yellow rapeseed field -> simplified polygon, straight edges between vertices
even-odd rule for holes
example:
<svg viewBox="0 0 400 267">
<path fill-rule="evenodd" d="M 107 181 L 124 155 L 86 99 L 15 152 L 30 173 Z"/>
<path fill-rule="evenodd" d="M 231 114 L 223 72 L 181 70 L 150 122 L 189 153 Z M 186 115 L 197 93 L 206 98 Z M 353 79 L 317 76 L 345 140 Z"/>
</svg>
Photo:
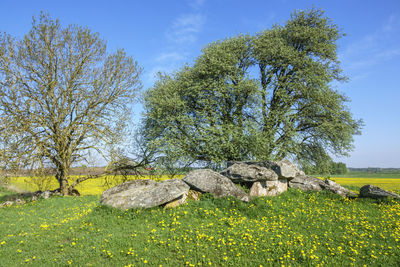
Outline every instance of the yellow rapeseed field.
<svg viewBox="0 0 400 267">
<path fill-rule="evenodd" d="M 130 176 L 126 177 L 120 176 L 107 176 L 94 179 L 87 180 L 77 185 L 76 189 L 80 192 L 81 195 L 100 195 L 104 191 L 123 182 L 128 180 L 145 179 L 152 179 L 158 181 L 160 181 L 172 178 L 182 178 L 184 175 L 177 175 L 173 176 L 169 175 L 153 175 L 151 176 Z M 22 191 L 51 190 L 57 189 L 59 185 L 55 177 L 39 178 L 41 177 L 12 177 L 9 181 L 11 185 L 15 186 L 17 188 Z M 71 177 L 76 179 L 80 177 L 79 176 L 75 176 Z"/>
<path fill-rule="evenodd" d="M 400 190 L 400 179 L 390 178 L 345 178 L 341 177 L 339 178 L 329 178 L 332 180 L 342 185 L 346 185 L 353 186 L 361 187 L 367 184 L 369 184 L 380 187 L 384 189 L 392 191 L 396 191 Z"/>
</svg>

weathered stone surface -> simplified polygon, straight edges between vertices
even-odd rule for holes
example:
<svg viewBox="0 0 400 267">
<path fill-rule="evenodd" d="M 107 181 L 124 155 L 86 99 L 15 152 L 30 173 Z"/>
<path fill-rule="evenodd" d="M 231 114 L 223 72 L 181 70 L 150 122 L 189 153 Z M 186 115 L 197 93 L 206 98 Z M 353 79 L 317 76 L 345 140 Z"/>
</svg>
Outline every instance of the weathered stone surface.
<svg viewBox="0 0 400 267">
<path fill-rule="evenodd" d="M 339 195 L 349 197 L 355 197 L 358 195 L 357 194 L 349 190 L 334 182 L 329 180 L 325 181 L 317 178 L 315 177 L 309 176 L 303 175 L 305 176 L 298 176 L 293 179 L 289 181 L 288 186 L 292 188 L 297 188 L 303 191 L 307 191 L 312 190 L 314 191 L 327 190 Z"/>
<path fill-rule="evenodd" d="M 332 192 L 339 195 L 347 197 L 357 197 L 357 194 L 335 182 L 331 180 L 326 180 L 324 181 L 326 185 L 325 185 L 324 189 Z"/>
<path fill-rule="evenodd" d="M 289 180 L 294 178 L 295 177 L 300 176 L 304 176 L 305 174 L 301 170 L 300 171 L 296 165 L 287 160 L 283 160 L 278 162 L 272 161 L 252 162 L 254 161 L 238 162 L 228 162 L 228 168 L 233 165 L 236 164 L 241 163 L 249 165 L 253 165 L 266 168 L 272 170 L 278 175 L 279 179 L 287 179 Z"/>
<path fill-rule="evenodd" d="M 189 185 L 191 189 L 205 193 L 210 193 L 216 197 L 220 197 L 231 196 L 235 197 L 240 200 L 245 201 L 249 201 L 249 197 L 243 190 L 238 187 L 228 178 L 216 172 L 209 169 L 201 169 L 189 172 L 182 180 Z"/>
<path fill-rule="evenodd" d="M 288 181 L 284 179 L 280 179 L 276 181 L 268 181 L 254 182 L 252 186 L 249 193 L 251 197 L 270 196 L 275 196 L 287 191 L 288 185 Z"/>
<path fill-rule="evenodd" d="M 189 191 L 189 186 L 179 179 L 172 179 L 157 183 L 152 180 L 136 180 L 127 182 L 105 191 L 102 195 L 101 200 L 101 204 L 107 205 L 122 209 L 137 208 L 148 208 L 161 205 L 178 199 Z"/>
<path fill-rule="evenodd" d="M 259 182 L 260 181 L 278 181 L 278 176 L 273 170 L 260 166 L 256 165 L 252 165 L 240 162 L 237 162 L 230 166 L 226 169 L 221 172 L 221 174 L 229 178 L 235 183 Z"/>
<path fill-rule="evenodd" d="M 281 160 L 283 161 L 275 162 L 271 162 L 271 167 L 278 175 L 280 179 L 293 179 L 294 177 L 304 175 L 304 174 L 305 173 L 298 169 L 297 165 L 294 164 L 287 160 Z"/>
<path fill-rule="evenodd" d="M 130 193 L 127 191 L 132 190 L 133 192 L 143 190 L 143 191 L 148 190 L 148 188 L 152 187 L 157 183 L 153 180 L 147 179 L 141 179 L 139 180 L 128 181 L 126 182 L 111 188 L 107 190 L 102 193 L 101 200 L 104 198 L 104 199 L 108 198 L 112 195 L 116 195 L 122 192 Z"/>
<path fill-rule="evenodd" d="M 289 181 L 288 185 L 292 188 L 297 188 L 303 191 L 307 191 L 311 190 L 315 191 L 319 191 L 323 189 L 325 184 L 323 180 L 311 176 L 307 176 L 305 175 L 303 176 L 298 176 L 293 179 Z"/>
<path fill-rule="evenodd" d="M 393 198 L 400 199 L 400 195 L 397 194 L 372 185 L 366 185 L 360 188 L 360 197 L 361 197 L 376 198 L 374 199 L 381 198 L 391 197 Z"/>
</svg>

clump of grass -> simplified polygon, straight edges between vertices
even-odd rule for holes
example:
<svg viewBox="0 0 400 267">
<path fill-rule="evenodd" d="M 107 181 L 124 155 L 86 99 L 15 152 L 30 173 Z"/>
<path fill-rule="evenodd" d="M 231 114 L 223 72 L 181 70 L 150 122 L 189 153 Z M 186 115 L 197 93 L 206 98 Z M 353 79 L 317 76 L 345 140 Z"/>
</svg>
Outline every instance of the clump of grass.
<svg viewBox="0 0 400 267">
<path fill-rule="evenodd" d="M 279 265 L 304 266 L 326 265 L 331 266 L 397 266 L 400 259 L 400 201 L 390 200 L 383 203 L 368 199 L 346 199 L 328 192 L 303 192 L 291 189 L 277 197 L 257 198 L 248 203 L 231 198 L 216 199 L 208 194 L 203 195 L 201 201 L 192 201 L 173 209 L 156 208 L 144 210 L 139 209 L 123 211 L 99 205 L 99 198 L 95 196 L 75 197 L 58 197 L 0 209 L 0 252 L 1 266 L 19 266 L 25 263 L 32 263 L 39 266 L 55 265 L 98 266 L 122 265 L 177 266 L 275 266 Z"/>
</svg>

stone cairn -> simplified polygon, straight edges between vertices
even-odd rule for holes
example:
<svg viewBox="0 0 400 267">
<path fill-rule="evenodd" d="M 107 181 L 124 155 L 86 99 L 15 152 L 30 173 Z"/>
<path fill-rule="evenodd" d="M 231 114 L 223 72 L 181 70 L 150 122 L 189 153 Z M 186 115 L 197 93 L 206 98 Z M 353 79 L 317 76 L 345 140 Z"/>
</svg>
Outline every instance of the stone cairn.
<svg viewBox="0 0 400 267">
<path fill-rule="evenodd" d="M 296 188 L 303 191 L 319 191 L 326 190 L 344 197 L 355 198 L 357 194 L 330 180 L 322 180 L 315 177 L 305 175 L 296 165 L 287 160 L 276 162 L 272 161 L 256 162 L 228 162 L 228 167 L 219 173 L 209 169 L 200 169 L 189 172 L 181 179 L 172 179 L 160 182 L 148 179 L 129 181 L 104 191 L 100 199 L 101 204 L 125 210 L 133 208 L 149 208 L 161 205 L 165 208 L 174 207 L 184 203 L 189 199 L 199 200 L 202 193 L 209 193 L 218 198 L 222 197 L 231 196 L 246 202 L 255 197 L 270 196 L 275 196 L 285 192 L 289 188 Z M 359 197 L 380 198 L 400 198 L 397 194 L 370 185 L 366 185 L 360 189 Z M 33 192 L 32 200 L 39 198 L 47 198 L 58 193 L 57 191 Z M 6 202 L 0 205 L 5 206 L 25 203 L 20 198 L 12 202 Z M 249 193 L 245 192 L 242 187 L 248 187 Z"/>
<path fill-rule="evenodd" d="M 140 208 L 148 208 L 157 206 L 174 207 L 186 202 L 189 199 L 199 200 L 202 193 L 209 193 L 218 198 L 227 196 L 231 196 L 243 201 L 248 202 L 251 198 L 265 196 L 275 196 L 287 191 L 288 187 L 295 188 L 305 191 L 318 191 L 325 190 L 346 197 L 352 198 L 357 197 L 357 194 L 330 180 L 322 180 L 315 177 L 305 175 L 296 165 L 286 160 L 276 162 L 271 161 L 259 162 L 229 162 L 227 168 L 219 173 L 209 169 L 202 169 L 194 170 L 188 173 L 181 179 L 172 179 L 156 183 L 154 180 L 141 180 L 129 181 L 105 191 L 101 197 L 101 204 L 121 209 Z M 243 186 L 249 188 L 249 194 L 243 190 Z M 395 197 L 396 194 L 390 192 L 389 195 Z M 383 191 L 379 191 L 382 196 Z"/>
</svg>

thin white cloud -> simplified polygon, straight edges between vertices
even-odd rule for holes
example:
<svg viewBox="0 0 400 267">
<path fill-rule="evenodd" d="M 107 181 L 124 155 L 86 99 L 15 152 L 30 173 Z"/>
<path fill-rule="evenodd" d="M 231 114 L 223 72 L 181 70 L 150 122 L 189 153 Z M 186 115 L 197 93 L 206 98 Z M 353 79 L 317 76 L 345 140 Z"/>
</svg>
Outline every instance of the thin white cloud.
<svg viewBox="0 0 400 267">
<path fill-rule="evenodd" d="M 197 36 L 201 30 L 205 22 L 205 17 L 199 13 L 194 14 L 188 14 L 182 15 L 176 18 L 172 24 L 172 26 L 167 30 L 166 35 L 169 41 L 179 44 L 192 44 L 197 40 Z"/>
<path fill-rule="evenodd" d="M 190 55 L 190 47 L 196 42 L 201 31 L 206 21 L 206 16 L 201 13 L 200 9 L 204 6 L 205 0 L 186 0 L 193 12 L 185 14 L 181 14 L 176 17 L 166 29 L 165 36 L 167 40 L 167 44 L 163 50 L 159 54 L 154 57 L 154 66 L 148 73 L 146 78 L 149 83 L 154 83 L 158 72 L 171 73 L 181 67 L 186 61 Z"/>
<path fill-rule="evenodd" d="M 395 15 L 391 15 L 382 25 L 381 27 L 374 32 L 363 37 L 347 46 L 343 52 L 339 54 L 339 59 L 342 61 L 345 71 L 360 72 L 365 72 L 378 64 L 391 60 L 400 56 L 400 49 L 398 45 L 400 38 L 395 36 L 400 36 L 397 17 Z"/>
<path fill-rule="evenodd" d="M 172 61 L 180 61 L 185 59 L 186 58 L 186 54 L 185 53 L 173 52 L 165 52 L 167 53 L 162 53 L 155 58 L 155 59 L 157 62 Z"/>
</svg>

